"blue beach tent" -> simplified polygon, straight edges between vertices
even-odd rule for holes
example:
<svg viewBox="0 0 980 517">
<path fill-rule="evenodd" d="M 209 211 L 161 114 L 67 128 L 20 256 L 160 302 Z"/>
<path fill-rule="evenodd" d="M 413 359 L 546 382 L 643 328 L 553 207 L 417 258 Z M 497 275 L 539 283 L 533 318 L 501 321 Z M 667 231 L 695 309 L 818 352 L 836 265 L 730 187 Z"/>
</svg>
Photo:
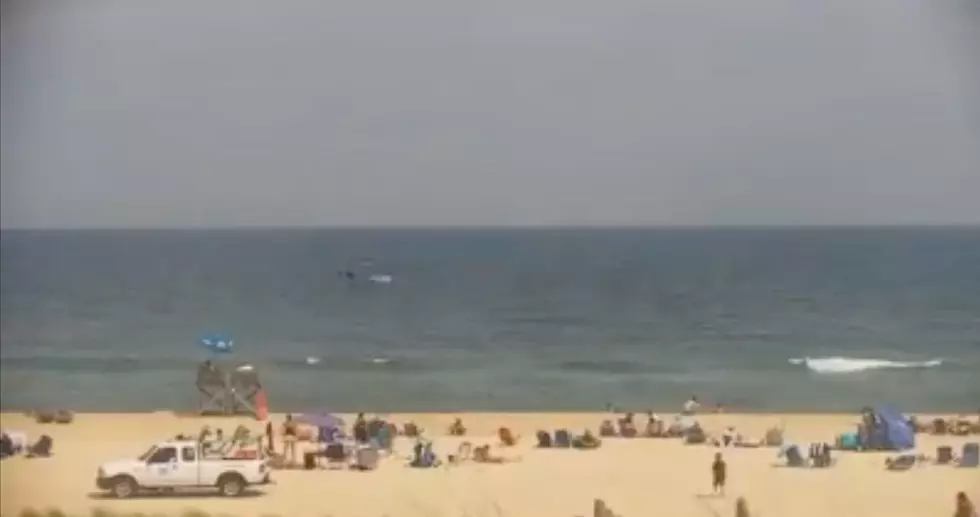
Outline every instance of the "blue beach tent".
<svg viewBox="0 0 980 517">
<path fill-rule="evenodd" d="M 915 445 L 915 432 L 912 424 L 908 418 L 890 406 L 877 406 L 872 409 L 876 425 L 870 434 L 869 438 L 871 442 L 869 448 L 880 450 L 891 450 L 900 451 L 914 449 Z"/>
</svg>

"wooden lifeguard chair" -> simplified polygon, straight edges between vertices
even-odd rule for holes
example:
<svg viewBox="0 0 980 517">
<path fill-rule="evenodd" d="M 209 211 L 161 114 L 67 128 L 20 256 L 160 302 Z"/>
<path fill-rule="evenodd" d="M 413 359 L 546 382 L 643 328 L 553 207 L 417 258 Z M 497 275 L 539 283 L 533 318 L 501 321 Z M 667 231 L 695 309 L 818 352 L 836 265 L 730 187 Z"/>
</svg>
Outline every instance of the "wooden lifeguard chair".
<svg viewBox="0 0 980 517">
<path fill-rule="evenodd" d="M 199 410 L 202 415 L 246 415 L 256 417 L 258 408 L 257 398 L 261 390 L 261 386 L 258 374 L 251 365 L 234 365 L 208 360 L 199 365 L 197 375 L 196 386 L 200 394 Z"/>
</svg>

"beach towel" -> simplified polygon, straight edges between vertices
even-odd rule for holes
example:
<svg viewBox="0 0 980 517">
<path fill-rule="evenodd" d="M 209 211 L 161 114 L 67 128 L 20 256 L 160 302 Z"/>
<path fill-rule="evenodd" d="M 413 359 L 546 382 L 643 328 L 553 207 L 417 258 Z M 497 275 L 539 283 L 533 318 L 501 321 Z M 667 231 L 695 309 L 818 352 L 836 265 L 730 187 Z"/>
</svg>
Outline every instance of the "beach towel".
<svg viewBox="0 0 980 517">
<path fill-rule="evenodd" d="M 980 467 L 980 445 L 976 442 L 971 442 L 963 445 L 962 454 L 958 464 L 959 467 L 968 468 L 976 468 Z"/>
<path fill-rule="evenodd" d="M 561 448 L 569 448 L 571 444 L 570 434 L 567 429 L 560 429 L 555 431 L 554 436 L 554 442 L 553 440 L 554 447 Z"/>
<path fill-rule="evenodd" d="M 538 448 L 549 448 L 552 446 L 552 442 L 551 435 L 547 431 L 539 430 L 537 432 Z"/>
</svg>

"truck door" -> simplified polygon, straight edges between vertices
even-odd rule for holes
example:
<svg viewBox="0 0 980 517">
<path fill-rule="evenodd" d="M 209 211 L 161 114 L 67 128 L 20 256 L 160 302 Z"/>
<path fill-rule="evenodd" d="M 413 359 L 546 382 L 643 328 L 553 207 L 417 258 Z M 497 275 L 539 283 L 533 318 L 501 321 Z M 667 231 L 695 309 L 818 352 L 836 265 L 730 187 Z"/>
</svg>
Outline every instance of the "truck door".
<svg viewBox="0 0 980 517">
<path fill-rule="evenodd" d="M 197 486 L 200 484 L 199 471 L 200 466 L 197 447 L 185 445 L 181 447 L 180 456 L 177 469 L 174 475 L 174 482 L 176 486 Z"/>
<path fill-rule="evenodd" d="M 176 447 L 168 446 L 159 448 L 148 458 L 147 462 L 146 479 L 139 482 L 143 485 L 149 487 L 160 487 L 177 486 L 176 477 L 179 467 Z"/>
</svg>

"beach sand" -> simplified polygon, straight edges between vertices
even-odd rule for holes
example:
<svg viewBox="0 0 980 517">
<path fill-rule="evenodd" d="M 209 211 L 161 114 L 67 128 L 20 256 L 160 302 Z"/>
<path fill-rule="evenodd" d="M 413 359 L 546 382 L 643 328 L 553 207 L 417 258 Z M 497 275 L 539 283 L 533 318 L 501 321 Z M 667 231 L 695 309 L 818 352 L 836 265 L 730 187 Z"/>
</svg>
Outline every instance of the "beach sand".
<svg viewBox="0 0 980 517">
<path fill-rule="evenodd" d="M 4 460 L 0 469 L 0 511 L 10 517 L 25 508 L 57 508 L 70 512 L 87 512 L 94 508 L 165 515 L 192 508 L 219 514 L 248 516 L 421 517 L 567 517 L 590 514 L 594 498 L 602 498 L 623 517 L 658 515 L 677 517 L 731 516 L 736 496 L 746 496 L 755 515 L 766 517 L 915 517 L 951 515 L 954 493 L 964 491 L 980 501 L 980 469 L 963 469 L 927 464 L 902 473 L 885 472 L 883 465 L 887 453 L 836 453 L 837 465 L 828 469 L 792 469 L 778 466 L 775 449 L 719 449 L 709 446 L 686 446 L 674 439 L 604 439 L 601 449 L 590 451 L 534 449 L 534 432 L 539 429 L 596 430 L 605 414 L 413 414 L 381 415 L 395 422 L 415 421 L 424 428 L 440 454 L 454 452 L 461 441 L 495 444 L 495 452 L 515 460 L 504 465 L 465 464 L 426 470 L 405 467 L 412 442 L 404 437 L 396 441 L 396 456 L 382 460 L 379 470 L 368 472 L 328 470 L 274 472 L 275 485 L 264 488 L 258 496 L 233 499 L 203 496 L 114 500 L 103 497 L 93 485 L 100 462 L 140 455 L 152 444 L 181 432 L 195 432 L 204 424 L 231 430 L 241 422 L 259 433 L 265 425 L 248 419 L 190 417 L 163 412 L 148 414 L 80 414 L 70 425 L 38 424 L 26 415 L 0 414 L 2 428 L 26 431 L 33 439 L 45 432 L 54 438 L 54 456 L 46 459 L 15 458 Z M 746 415 L 726 414 L 699 417 L 708 432 L 717 434 L 729 424 L 748 437 L 760 437 L 769 426 L 783 425 L 788 440 L 805 445 L 812 441 L 832 441 L 835 434 L 852 430 L 858 415 Z M 720 450 L 729 464 L 727 497 L 710 497 L 710 460 Z M 933 456 L 937 445 L 952 445 L 956 451 L 970 438 L 918 436 L 918 451 Z M 523 438 L 517 447 L 497 449 L 496 428 L 507 425 Z M 470 433 L 463 439 L 443 436 L 448 425 L 456 416 L 462 418 Z M 272 416 L 278 428 L 282 416 Z"/>
</svg>

